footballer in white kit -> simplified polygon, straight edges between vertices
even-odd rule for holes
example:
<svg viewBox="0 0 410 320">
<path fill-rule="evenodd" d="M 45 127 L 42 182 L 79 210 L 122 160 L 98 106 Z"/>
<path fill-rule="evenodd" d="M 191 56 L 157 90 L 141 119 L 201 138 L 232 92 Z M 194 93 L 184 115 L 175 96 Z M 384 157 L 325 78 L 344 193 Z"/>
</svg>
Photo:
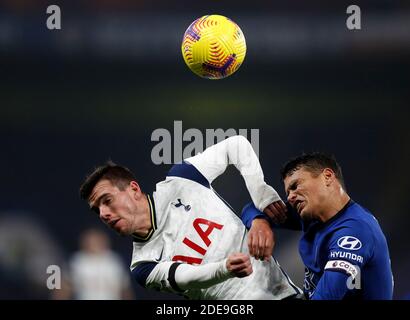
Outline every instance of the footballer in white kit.
<svg viewBox="0 0 410 320">
<path fill-rule="evenodd" d="M 89 200 L 90 206 L 98 211 L 102 220 L 121 234 L 129 234 L 133 236 L 133 252 L 131 266 L 132 273 L 137 282 L 148 288 L 182 294 L 191 299 L 283 299 L 298 296 L 302 292 L 291 281 L 274 258 L 270 257 L 269 262 L 250 258 L 251 271 L 241 276 L 227 269 L 234 253 L 249 254 L 247 237 L 248 232 L 242 222 L 225 201 L 216 193 L 211 184 L 214 179 L 223 173 L 229 164 L 234 164 L 243 177 L 253 202 L 258 209 L 262 211 L 270 204 L 280 200 L 279 196 L 273 188 L 265 183 L 263 173 L 258 159 L 248 140 L 241 136 L 234 136 L 208 148 L 204 152 L 173 166 L 164 181 L 158 183 L 152 196 L 144 195 L 148 204 L 149 222 L 144 223 L 149 226 L 143 236 L 131 231 L 139 229 L 135 226 L 127 229 L 127 225 L 114 209 L 120 207 L 119 200 L 111 200 L 117 205 L 104 204 L 107 198 L 103 182 L 102 187 L 94 182 L 92 191 L 87 192 L 81 196 Z M 131 194 L 134 198 L 139 199 L 137 195 Z"/>
</svg>

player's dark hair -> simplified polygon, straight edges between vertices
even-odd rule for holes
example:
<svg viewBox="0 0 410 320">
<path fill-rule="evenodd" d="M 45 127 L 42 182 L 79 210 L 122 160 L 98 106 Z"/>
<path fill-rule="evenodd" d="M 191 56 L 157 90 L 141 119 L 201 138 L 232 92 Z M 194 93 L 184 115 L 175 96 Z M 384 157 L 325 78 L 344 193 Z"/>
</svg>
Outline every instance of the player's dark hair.
<svg viewBox="0 0 410 320">
<path fill-rule="evenodd" d="M 342 186 L 344 190 L 346 190 L 341 168 L 336 159 L 333 155 L 329 155 L 321 152 L 312 152 L 310 153 L 304 153 L 297 157 L 291 159 L 285 163 L 280 172 L 282 180 L 291 175 L 296 171 L 303 168 L 312 173 L 316 175 L 320 174 L 324 169 L 329 168 L 334 171 L 336 177 Z"/>
<path fill-rule="evenodd" d="M 122 191 L 128 186 L 131 181 L 136 181 L 134 174 L 127 168 L 123 166 L 118 165 L 111 161 L 107 161 L 104 165 L 99 166 L 95 168 L 93 172 L 88 175 L 80 187 L 80 191 L 79 189 L 81 199 L 88 200 L 89 197 L 93 189 L 98 182 L 103 179 L 107 179 L 108 180 Z"/>
</svg>

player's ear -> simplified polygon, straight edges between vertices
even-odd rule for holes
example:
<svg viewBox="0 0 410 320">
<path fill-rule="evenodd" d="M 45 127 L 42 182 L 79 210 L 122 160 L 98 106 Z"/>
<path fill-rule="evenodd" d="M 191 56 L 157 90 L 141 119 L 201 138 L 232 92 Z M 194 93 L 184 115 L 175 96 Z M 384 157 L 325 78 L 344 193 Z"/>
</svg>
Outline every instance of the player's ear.
<svg viewBox="0 0 410 320">
<path fill-rule="evenodd" d="M 335 178 L 335 174 L 332 169 L 328 168 L 324 168 L 322 174 L 325 181 L 326 187 L 330 186 L 334 180 Z"/>
<path fill-rule="evenodd" d="M 330 186 L 334 180 L 335 176 L 335 174 L 333 170 L 329 168 L 325 168 L 322 173 L 325 181 L 326 186 Z"/>
<path fill-rule="evenodd" d="M 130 183 L 130 187 L 133 192 L 134 190 L 134 193 L 137 199 L 141 194 L 142 192 L 140 187 L 138 183 L 135 181 L 131 181 Z"/>
</svg>

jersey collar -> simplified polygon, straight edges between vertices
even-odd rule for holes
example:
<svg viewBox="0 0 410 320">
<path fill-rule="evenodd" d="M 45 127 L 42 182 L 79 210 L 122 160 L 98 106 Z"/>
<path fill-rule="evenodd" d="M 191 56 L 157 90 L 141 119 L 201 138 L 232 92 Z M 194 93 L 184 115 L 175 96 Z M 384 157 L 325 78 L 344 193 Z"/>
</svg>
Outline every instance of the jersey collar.
<svg viewBox="0 0 410 320">
<path fill-rule="evenodd" d="M 323 225 L 328 225 L 337 219 L 346 212 L 346 211 L 350 206 L 354 204 L 354 202 L 351 198 L 344 207 L 332 217 L 330 219 L 323 223 Z"/>
<path fill-rule="evenodd" d="M 303 222 L 303 219 L 302 222 L 302 228 L 305 233 L 309 233 L 313 230 L 315 230 L 323 228 L 329 225 L 345 213 L 349 207 L 355 203 L 351 198 L 346 205 L 338 212 L 335 215 L 325 222 L 321 222 L 320 220 L 314 220 L 307 222 Z"/>
<path fill-rule="evenodd" d="M 148 233 L 146 237 L 141 237 L 135 234 L 132 235 L 134 243 L 135 242 L 146 242 L 151 239 L 151 238 L 157 227 L 156 217 L 155 204 L 150 195 L 148 193 L 147 195 L 147 199 L 149 207 L 150 214 L 151 228 Z"/>
</svg>

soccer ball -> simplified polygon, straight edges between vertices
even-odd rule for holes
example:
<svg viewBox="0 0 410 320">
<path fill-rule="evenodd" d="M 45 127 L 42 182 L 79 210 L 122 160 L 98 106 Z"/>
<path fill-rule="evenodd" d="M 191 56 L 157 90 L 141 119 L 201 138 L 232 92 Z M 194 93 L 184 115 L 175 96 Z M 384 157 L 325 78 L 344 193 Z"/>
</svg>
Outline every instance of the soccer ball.
<svg viewBox="0 0 410 320">
<path fill-rule="evenodd" d="M 244 35 L 238 25 L 228 18 L 220 15 L 206 15 L 192 22 L 184 34 L 181 48 L 183 57 L 186 64 L 193 72 L 201 77 L 209 79 L 222 79 L 234 73 L 240 67 L 244 60 L 246 53 L 246 43 Z"/>
</svg>

